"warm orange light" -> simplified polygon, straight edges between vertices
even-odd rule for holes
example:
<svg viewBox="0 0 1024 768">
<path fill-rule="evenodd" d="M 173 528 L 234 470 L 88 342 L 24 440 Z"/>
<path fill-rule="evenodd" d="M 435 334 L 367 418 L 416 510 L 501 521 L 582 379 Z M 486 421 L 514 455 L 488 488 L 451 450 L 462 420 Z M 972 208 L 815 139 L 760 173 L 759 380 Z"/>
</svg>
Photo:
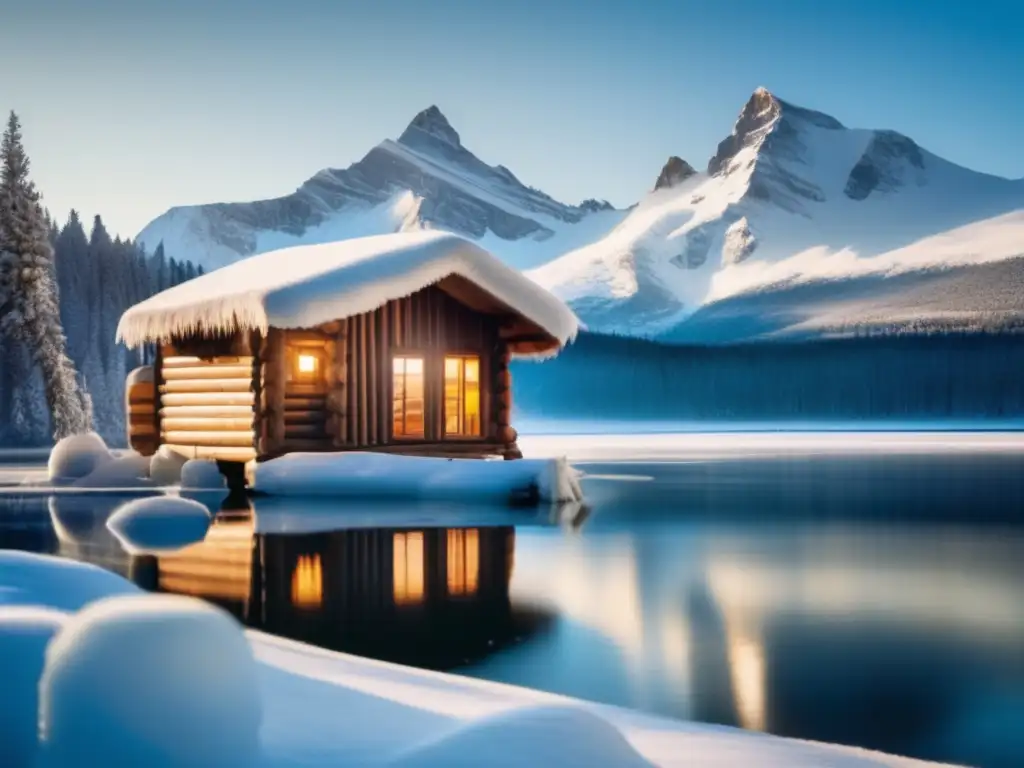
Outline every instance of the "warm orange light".
<svg viewBox="0 0 1024 768">
<path fill-rule="evenodd" d="M 398 437 L 424 437 L 424 362 L 423 358 L 402 356 L 393 358 L 393 436 Z"/>
<path fill-rule="evenodd" d="M 293 605 L 299 608 L 315 608 L 322 605 L 322 568 L 320 555 L 304 556 L 299 556 L 292 578 L 291 594 Z"/>
<path fill-rule="evenodd" d="M 409 532 L 405 533 L 395 533 L 393 537 L 393 598 L 396 605 L 404 605 L 422 603 L 424 596 L 424 536 L 422 532 Z"/>
<path fill-rule="evenodd" d="M 317 360 L 314 355 L 300 354 L 298 356 L 298 372 L 306 374 L 315 373 L 317 365 Z"/>
<path fill-rule="evenodd" d="M 445 406 L 445 434 L 453 436 L 481 436 L 480 359 L 474 356 L 447 356 L 445 360 L 445 379 L 444 384 Z"/>
<path fill-rule="evenodd" d="M 477 529 L 450 529 L 447 533 L 447 579 L 448 593 L 454 596 L 475 594 L 478 588 L 479 572 L 479 533 Z"/>
</svg>

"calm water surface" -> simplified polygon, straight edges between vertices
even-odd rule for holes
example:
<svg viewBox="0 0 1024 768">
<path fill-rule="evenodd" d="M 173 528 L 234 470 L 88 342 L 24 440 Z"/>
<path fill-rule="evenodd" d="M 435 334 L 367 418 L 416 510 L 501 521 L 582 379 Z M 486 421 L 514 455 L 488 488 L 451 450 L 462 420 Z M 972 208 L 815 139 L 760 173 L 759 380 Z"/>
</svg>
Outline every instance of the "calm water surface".
<svg viewBox="0 0 1024 768">
<path fill-rule="evenodd" d="M 543 689 L 674 716 L 989 768 L 1024 767 L 1024 456 L 1011 453 L 918 454 L 910 455 L 736 456 L 645 464 L 583 464 L 591 508 L 541 512 L 426 507 L 347 509 L 293 500 L 209 501 L 220 513 L 204 541 L 169 554 L 127 555 L 104 527 L 105 518 L 125 500 L 103 496 L 29 498 L 0 494 L 0 547 L 55 552 L 104 565 L 151 589 L 196 594 L 219 604 L 253 627 L 343 651 Z"/>
</svg>

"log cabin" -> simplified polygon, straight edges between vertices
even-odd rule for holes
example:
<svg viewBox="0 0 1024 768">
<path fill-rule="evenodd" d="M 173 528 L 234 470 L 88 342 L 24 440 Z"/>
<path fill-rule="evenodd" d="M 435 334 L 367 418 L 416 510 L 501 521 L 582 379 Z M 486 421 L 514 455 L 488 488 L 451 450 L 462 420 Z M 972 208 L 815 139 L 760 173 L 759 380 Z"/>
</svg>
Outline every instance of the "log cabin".
<svg viewBox="0 0 1024 768">
<path fill-rule="evenodd" d="M 130 375 L 126 396 L 129 443 L 144 455 L 164 446 L 184 457 L 243 463 L 298 452 L 369 450 L 448 457 L 521 457 L 511 420 L 512 398 L 509 364 L 513 358 L 544 359 L 557 354 L 577 333 L 578 319 L 562 301 L 476 244 L 446 232 L 419 231 L 283 249 L 250 257 L 172 288 L 126 310 L 117 328 L 118 339 L 131 347 L 153 345 L 155 364 Z"/>
</svg>

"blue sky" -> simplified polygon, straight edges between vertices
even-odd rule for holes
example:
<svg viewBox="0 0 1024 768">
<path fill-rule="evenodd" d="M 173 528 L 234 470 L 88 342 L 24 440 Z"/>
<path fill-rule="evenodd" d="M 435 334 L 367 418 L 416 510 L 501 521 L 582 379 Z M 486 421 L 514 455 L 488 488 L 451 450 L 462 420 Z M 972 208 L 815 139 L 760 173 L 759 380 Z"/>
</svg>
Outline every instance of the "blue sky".
<svg viewBox="0 0 1024 768">
<path fill-rule="evenodd" d="M 972 168 L 1011 177 L 1024 177 L 1024 11 L 1008 0 L 953 3 L 900 0 L 705 0 L 527 0 L 496 3 L 485 0 L 238 0 L 92 0 L 0 0 L 0 110 L 16 109 L 21 114 L 36 181 L 58 219 L 74 206 L 88 216 L 100 212 L 113 230 L 129 236 L 172 205 L 269 197 L 289 192 L 322 167 L 345 167 L 385 137 L 396 137 L 416 112 L 436 102 L 471 149 L 490 164 L 503 163 L 523 180 L 569 203 L 596 196 L 627 206 L 647 192 L 670 153 L 702 168 L 752 90 L 762 84 L 783 98 L 833 115 L 849 126 L 894 128 L 933 152 Z"/>
</svg>

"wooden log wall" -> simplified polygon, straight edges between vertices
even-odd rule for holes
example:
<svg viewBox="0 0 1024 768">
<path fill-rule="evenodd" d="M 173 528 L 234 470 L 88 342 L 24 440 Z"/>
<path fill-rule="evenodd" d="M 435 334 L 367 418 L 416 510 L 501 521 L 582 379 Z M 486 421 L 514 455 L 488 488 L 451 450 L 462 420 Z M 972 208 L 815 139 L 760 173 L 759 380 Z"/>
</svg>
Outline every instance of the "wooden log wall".
<svg viewBox="0 0 1024 768">
<path fill-rule="evenodd" d="M 258 455 L 276 454 L 282 451 L 285 441 L 285 390 L 287 383 L 287 367 L 288 361 L 285 346 L 285 333 L 277 329 L 270 329 L 262 342 L 259 358 L 260 376 L 260 397 L 258 405 L 257 450 Z"/>
<path fill-rule="evenodd" d="M 333 442 L 327 431 L 328 415 L 327 400 L 327 373 L 331 367 L 332 337 L 324 331 L 300 331 L 289 330 L 281 332 L 284 338 L 285 354 L 276 359 L 282 360 L 285 379 L 283 409 L 283 450 L 288 451 L 324 451 L 333 448 Z M 316 378 L 308 381 L 299 379 L 296 375 L 296 365 L 293 358 L 305 353 L 317 356 L 319 364 Z"/>
<path fill-rule="evenodd" d="M 351 447 L 397 446 L 441 442 L 444 438 L 443 411 L 443 360 L 445 353 L 479 354 L 481 361 L 481 413 L 486 414 L 493 410 L 492 352 L 498 347 L 499 318 L 472 311 L 440 289 L 432 286 L 370 312 L 354 316 L 342 325 L 347 352 L 345 372 L 348 382 L 345 393 L 345 418 L 335 422 L 340 430 L 336 444 Z M 393 439 L 391 423 L 393 394 L 392 357 L 404 353 L 424 356 L 425 433 L 422 439 Z M 483 441 L 496 439 L 497 420 L 485 419 Z"/>
<path fill-rule="evenodd" d="M 131 371 L 126 382 L 125 397 L 127 442 L 130 447 L 144 456 L 152 456 L 157 447 L 157 428 L 154 375 L 153 366 L 144 366 Z"/>
<path fill-rule="evenodd" d="M 246 339 L 232 348 L 233 353 L 201 357 L 189 354 L 184 345 L 168 344 L 160 348 L 158 360 L 159 381 L 157 385 L 160 441 L 182 455 L 192 458 L 213 458 L 232 461 L 247 461 L 256 456 L 254 427 L 255 403 L 253 376 L 255 362 Z"/>
<path fill-rule="evenodd" d="M 496 427 L 496 437 L 503 447 L 504 456 L 508 459 L 521 458 L 522 454 L 518 447 L 516 430 L 512 426 L 511 418 L 512 398 L 512 387 L 510 366 L 511 354 L 508 345 L 503 342 L 499 342 L 499 349 L 495 366 L 494 405 L 493 410 Z"/>
</svg>

